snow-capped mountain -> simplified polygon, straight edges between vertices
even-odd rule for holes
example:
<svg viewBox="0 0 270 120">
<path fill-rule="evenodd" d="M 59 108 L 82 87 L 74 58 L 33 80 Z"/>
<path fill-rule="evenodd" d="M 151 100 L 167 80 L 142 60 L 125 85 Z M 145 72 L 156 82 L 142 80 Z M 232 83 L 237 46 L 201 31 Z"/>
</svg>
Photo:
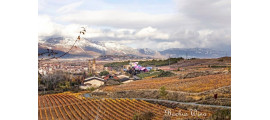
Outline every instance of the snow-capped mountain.
<svg viewBox="0 0 270 120">
<path fill-rule="evenodd" d="M 88 39 L 80 39 L 75 45 L 76 47 L 71 50 L 69 54 L 64 57 L 96 57 L 106 55 L 127 56 L 135 56 L 145 58 L 154 58 L 175 57 L 181 57 L 185 58 L 186 56 L 189 58 L 213 58 L 222 57 L 226 55 L 230 56 L 230 52 L 227 53 L 223 51 L 217 51 L 212 49 L 204 48 L 172 48 L 161 51 L 156 51 L 148 48 L 144 48 L 136 49 L 120 44 L 114 41 L 95 41 Z M 48 48 L 54 50 L 59 52 L 57 53 L 64 53 L 64 52 L 69 50 L 74 43 L 75 41 L 74 39 L 61 37 L 50 37 L 52 38 L 48 38 L 40 40 L 39 41 L 39 53 L 43 51 L 46 51 Z"/>
<path fill-rule="evenodd" d="M 180 57 L 187 58 L 185 57 L 192 58 L 215 58 L 227 56 L 230 56 L 230 52 L 220 51 L 215 50 L 207 48 L 169 48 L 171 49 L 167 49 L 159 52 L 161 53 L 161 54 L 166 56 L 173 57 Z"/>
<path fill-rule="evenodd" d="M 158 53 L 159 52 L 148 48 L 139 48 L 141 49 L 137 49 L 141 54 L 150 55 L 154 55 Z"/>
<path fill-rule="evenodd" d="M 89 54 L 89 56 L 111 55 L 132 55 L 143 56 L 147 56 L 147 54 L 140 53 L 137 49 L 134 49 L 130 47 L 123 45 L 113 41 L 102 41 L 102 42 L 90 40 L 91 39 L 81 39 L 74 45 L 76 46 L 75 49 L 77 50 L 73 50 L 69 53 L 72 54 L 80 54 L 86 56 Z M 74 39 L 59 37 L 55 38 L 50 38 L 43 40 L 39 40 L 39 48 L 47 49 L 47 48 L 56 50 L 61 51 L 67 51 L 75 42 L 75 40 Z"/>
</svg>

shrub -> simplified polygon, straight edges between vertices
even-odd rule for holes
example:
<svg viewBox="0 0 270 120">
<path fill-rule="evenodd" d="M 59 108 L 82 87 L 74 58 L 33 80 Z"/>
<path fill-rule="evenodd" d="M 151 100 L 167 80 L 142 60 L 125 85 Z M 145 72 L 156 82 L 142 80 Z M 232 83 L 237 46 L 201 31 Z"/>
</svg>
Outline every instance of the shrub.
<svg viewBox="0 0 270 120">
<path fill-rule="evenodd" d="M 87 90 L 91 92 L 95 90 L 97 88 L 92 87 L 88 87 Z"/>
<path fill-rule="evenodd" d="M 221 59 L 218 59 L 219 62 L 223 62 L 225 60 Z"/>
<path fill-rule="evenodd" d="M 229 72 L 231 72 L 231 66 L 229 66 L 228 69 Z"/>
<path fill-rule="evenodd" d="M 227 109 L 223 110 L 219 110 L 212 115 L 211 120 L 230 120 L 231 118 L 231 110 L 230 109 Z"/>
<path fill-rule="evenodd" d="M 214 68 L 225 68 L 229 66 L 223 66 L 213 65 L 209 67 Z"/>
<path fill-rule="evenodd" d="M 156 77 L 170 77 L 175 75 L 175 74 L 169 71 L 162 71 L 161 74 L 160 74 Z"/>
<path fill-rule="evenodd" d="M 147 111 L 149 112 L 136 113 L 134 114 L 133 119 L 134 120 L 152 120 L 155 115 L 153 112 Z"/>
<path fill-rule="evenodd" d="M 171 120 L 171 117 L 169 116 L 163 116 L 163 120 Z"/>
</svg>

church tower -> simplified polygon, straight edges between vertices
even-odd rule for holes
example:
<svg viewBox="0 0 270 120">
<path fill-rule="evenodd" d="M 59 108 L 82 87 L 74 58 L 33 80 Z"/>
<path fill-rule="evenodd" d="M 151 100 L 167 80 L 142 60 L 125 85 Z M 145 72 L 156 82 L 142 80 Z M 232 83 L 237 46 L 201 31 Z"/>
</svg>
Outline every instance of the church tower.
<svg viewBox="0 0 270 120">
<path fill-rule="evenodd" d="M 91 59 L 90 59 L 88 63 L 88 72 L 89 74 L 93 74 L 92 66 Z"/>
<path fill-rule="evenodd" d="M 92 68 L 93 72 L 97 71 L 96 70 L 96 62 L 95 58 L 93 59 Z"/>
</svg>

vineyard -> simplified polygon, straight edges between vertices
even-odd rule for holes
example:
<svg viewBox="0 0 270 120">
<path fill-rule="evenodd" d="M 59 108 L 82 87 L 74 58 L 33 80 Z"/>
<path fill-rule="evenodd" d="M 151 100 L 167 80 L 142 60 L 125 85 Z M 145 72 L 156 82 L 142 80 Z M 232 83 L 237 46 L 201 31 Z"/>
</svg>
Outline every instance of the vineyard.
<svg viewBox="0 0 270 120">
<path fill-rule="evenodd" d="M 80 98 L 73 95 L 67 94 L 56 94 L 52 95 L 44 95 L 38 97 L 38 120 L 52 120 L 57 119 L 72 120 L 76 119 L 77 120 L 91 120 L 95 119 L 106 120 L 128 120 L 133 119 L 133 116 L 137 113 L 145 112 L 149 111 L 154 113 L 154 119 L 160 120 L 164 118 L 165 110 L 169 109 L 161 105 L 153 104 L 149 103 L 145 101 L 132 99 L 122 99 L 124 98 L 116 99 L 107 98 L 105 99 L 92 99 Z M 179 108 L 173 108 L 175 109 L 170 109 L 172 113 L 179 113 L 180 109 L 182 114 L 186 113 L 189 116 L 171 116 L 172 119 L 183 118 L 198 118 L 198 116 L 194 116 L 190 115 L 190 111 L 186 110 L 183 110 Z M 200 116 L 201 119 L 211 116 L 211 112 L 204 112 L 208 116 Z"/>
<path fill-rule="evenodd" d="M 229 74 L 217 74 L 215 75 L 199 76 L 199 77 L 184 79 L 178 79 L 180 78 L 176 76 L 172 77 L 154 78 L 152 78 L 136 81 L 129 83 L 116 86 L 107 86 L 102 90 L 107 91 L 120 91 L 129 90 L 148 89 L 158 89 L 163 86 L 165 86 L 167 90 L 177 91 L 196 92 L 200 92 L 208 90 L 215 89 L 220 87 L 227 86 L 231 85 L 231 75 Z"/>
</svg>

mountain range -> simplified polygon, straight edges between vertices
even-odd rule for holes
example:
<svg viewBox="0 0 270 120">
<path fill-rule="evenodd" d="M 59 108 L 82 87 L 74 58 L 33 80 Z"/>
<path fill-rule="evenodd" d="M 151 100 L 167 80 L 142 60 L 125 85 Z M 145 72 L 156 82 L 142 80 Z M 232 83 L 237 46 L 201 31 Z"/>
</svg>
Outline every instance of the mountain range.
<svg viewBox="0 0 270 120">
<path fill-rule="evenodd" d="M 76 43 L 74 48 L 68 53 L 70 54 L 65 55 L 64 58 L 87 57 L 91 57 L 110 56 L 130 56 L 128 57 L 129 59 L 131 55 L 132 57 L 133 58 L 166 58 L 170 57 L 197 58 L 213 58 L 222 57 L 226 55 L 230 56 L 230 51 L 228 54 L 224 51 L 219 51 L 207 48 L 172 48 L 164 50 L 159 51 L 150 49 L 148 48 L 143 48 L 135 49 L 118 43 L 114 41 L 95 41 L 88 39 L 81 39 Z M 39 40 L 38 47 L 38 49 L 39 53 L 46 52 L 48 48 L 49 49 L 53 50 L 59 54 L 55 56 L 63 54 L 64 52 L 69 50 L 74 43 L 75 41 L 74 39 L 61 37 L 50 37 L 45 39 Z"/>
</svg>

